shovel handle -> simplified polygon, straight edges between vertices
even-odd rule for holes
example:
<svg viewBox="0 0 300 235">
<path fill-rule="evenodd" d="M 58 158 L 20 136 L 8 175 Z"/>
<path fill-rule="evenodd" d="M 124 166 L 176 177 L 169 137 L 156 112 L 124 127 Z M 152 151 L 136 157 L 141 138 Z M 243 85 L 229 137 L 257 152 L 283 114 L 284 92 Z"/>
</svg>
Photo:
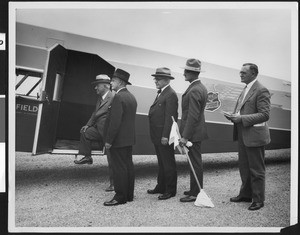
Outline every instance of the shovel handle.
<svg viewBox="0 0 300 235">
<path fill-rule="evenodd" d="M 200 191 L 203 189 L 201 187 L 195 171 L 193 167 L 192 163 L 186 150 L 187 150 L 185 146 L 183 147 L 184 151 L 185 155 L 186 155 L 192 171 L 198 186 Z"/>
<path fill-rule="evenodd" d="M 201 191 L 202 188 L 201 187 L 198 179 L 192 164 L 190 159 L 188 153 L 186 146 L 182 147 L 182 148 L 187 158 L 190 165 L 190 167 L 192 171 L 198 186 L 200 191 Z M 173 116 L 171 116 L 171 117 L 173 121 L 174 123 L 175 121 L 175 120 Z M 178 133 L 179 138 L 181 138 L 180 135 L 179 130 Z"/>
</svg>

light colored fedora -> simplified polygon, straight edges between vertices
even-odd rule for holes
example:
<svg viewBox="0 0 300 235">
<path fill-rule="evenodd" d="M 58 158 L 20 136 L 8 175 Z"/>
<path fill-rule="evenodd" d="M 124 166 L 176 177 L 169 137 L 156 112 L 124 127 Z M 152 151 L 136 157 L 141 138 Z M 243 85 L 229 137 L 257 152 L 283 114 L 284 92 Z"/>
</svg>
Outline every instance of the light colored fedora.
<svg viewBox="0 0 300 235">
<path fill-rule="evenodd" d="M 150 75 L 156 77 L 157 79 L 161 79 L 160 78 L 162 79 L 165 78 L 174 79 L 173 75 L 172 77 L 171 75 L 171 71 L 170 69 L 165 67 L 160 67 L 162 68 L 158 68 L 157 67 L 156 72 L 157 73 Z"/>
<path fill-rule="evenodd" d="M 96 80 L 91 83 L 91 84 L 95 85 L 99 83 L 111 84 L 110 83 L 110 77 L 108 75 L 104 74 L 100 74 L 96 76 Z"/>
</svg>

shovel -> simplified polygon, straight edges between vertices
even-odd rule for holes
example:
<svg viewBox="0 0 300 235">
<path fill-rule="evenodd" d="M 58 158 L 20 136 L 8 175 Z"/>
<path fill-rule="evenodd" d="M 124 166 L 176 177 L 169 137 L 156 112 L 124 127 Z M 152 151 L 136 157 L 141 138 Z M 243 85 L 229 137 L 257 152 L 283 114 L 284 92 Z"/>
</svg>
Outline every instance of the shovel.
<svg viewBox="0 0 300 235">
<path fill-rule="evenodd" d="M 201 187 L 195 171 L 194 169 L 191 161 L 188 154 L 188 150 L 184 145 L 183 150 L 187 158 L 194 176 L 196 180 L 198 186 L 200 190 L 199 195 L 198 193 L 195 203 L 193 204 L 200 207 L 204 207 L 213 208 L 214 206 L 210 198 L 206 193 Z"/>
</svg>

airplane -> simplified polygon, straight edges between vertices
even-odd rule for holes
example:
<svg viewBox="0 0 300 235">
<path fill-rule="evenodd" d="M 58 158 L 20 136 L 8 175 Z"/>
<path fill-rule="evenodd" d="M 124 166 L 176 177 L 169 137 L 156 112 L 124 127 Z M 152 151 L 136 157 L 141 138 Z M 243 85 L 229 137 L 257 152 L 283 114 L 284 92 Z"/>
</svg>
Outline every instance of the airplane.
<svg viewBox="0 0 300 235">
<path fill-rule="evenodd" d="M 106 74 L 111 77 L 116 68 L 120 68 L 129 72 L 132 85 L 127 87 L 135 96 L 138 103 L 136 117 L 136 143 L 133 147 L 133 154 L 142 155 L 156 154 L 149 135 L 148 118 L 148 111 L 156 96 L 156 90 L 152 75 L 158 67 L 166 67 L 170 68 L 175 79 L 171 81 L 171 85 L 177 93 L 179 100 L 179 125 L 181 114 L 181 96 L 189 84 L 183 78 L 183 68 L 187 58 L 98 39 L 42 27 L 16 22 L 16 62 L 15 66 L 16 78 L 16 151 L 30 152 L 34 155 L 45 153 L 62 154 L 76 154 L 80 135 L 79 130 L 86 123 L 94 109 L 97 97 L 91 83 L 99 73 Z M 206 122 L 209 138 L 202 143 L 203 153 L 237 152 L 237 144 L 232 140 L 233 124 L 223 116 L 223 111 L 232 111 L 243 86 L 239 77 L 239 70 L 201 61 L 204 73 L 200 73 L 200 79 L 208 90 L 208 100 L 205 110 Z M 271 142 L 265 149 L 279 149 L 291 147 L 291 82 L 284 80 L 259 74 L 257 79 L 268 88 L 271 94 L 271 108 L 269 124 L 271 138 Z M 104 154 L 104 149 L 99 150 L 99 146 L 95 145 L 92 154 Z"/>
</svg>

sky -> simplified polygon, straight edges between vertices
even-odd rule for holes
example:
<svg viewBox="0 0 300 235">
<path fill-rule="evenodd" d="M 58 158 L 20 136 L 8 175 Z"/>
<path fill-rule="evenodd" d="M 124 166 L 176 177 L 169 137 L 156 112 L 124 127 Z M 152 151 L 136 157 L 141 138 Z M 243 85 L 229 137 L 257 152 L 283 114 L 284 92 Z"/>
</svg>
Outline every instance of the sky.
<svg viewBox="0 0 300 235">
<path fill-rule="evenodd" d="M 278 4 L 222 3 L 205 4 L 200 2 L 196 3 L 165 2 L 160 4 L 154 3 L 122 3 L 115 4 L 108 3 L 64 4 L 47 5 L 40 3 L 31 5 L 21 4 L 17 10 L 16 19 L 19 22 L 30 24 L 95 38 L 162 52 L 190 58 L 197 58 L 203 61 L 236 69 L 240 69 L 242 64 L 248 62 L 256 63 L 259 67 L 260 74 L 291 81 L 292 67 L 294 60 L 295 43 L 291 42 L 298 27 L 294 26 L 295 5 L 283 3 Z"/>
</svg>

